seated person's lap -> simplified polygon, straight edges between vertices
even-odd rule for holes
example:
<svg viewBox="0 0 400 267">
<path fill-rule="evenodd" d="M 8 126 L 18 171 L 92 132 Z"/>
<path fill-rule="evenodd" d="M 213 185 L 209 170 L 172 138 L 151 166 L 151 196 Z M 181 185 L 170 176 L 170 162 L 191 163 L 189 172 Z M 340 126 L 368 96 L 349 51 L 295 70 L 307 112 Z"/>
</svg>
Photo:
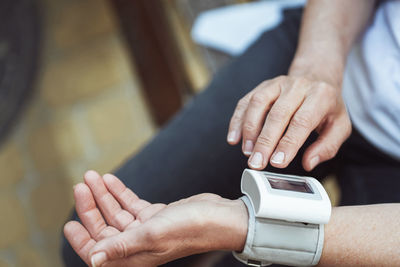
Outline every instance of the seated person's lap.
<svg viewBox="0 0 400 267">
<path fill-rule="evenodd" d="M 195 194 L 205 192 L 213 192 L 229 198 L 237 198 L 240 194 L 239 184 L 241 171 L 247 166 L 247 159 L 243 155 L 239 146 L 231 147 L 226 143 L 226 136 L 230 118 L 238 100 L 249 91 L 264 80 L 273 78 L 286 73 L 293 56 L 295 50 L 300 19 L 300 11 L 276 29 L 266 33 L 247 51 L 241 56 L 235 59 L 218 73 L 205 91 L 197 96 L 139 153 L 128 161 L 115 173 L 124 183 L 141 197 L 151 202 L 159 202 L 168 203 Z M 85 266 L 64 238 L 63 253 L 64 261 L 69 266 Z M 78 220 L 75 212 L 74 218 Z"/>
<path fill-rule="evenodd" d="M 240 196 L 239 182 L 242 171 L 247 167 L 247 158 L 242 154 L 240 146 L 231 147 L 225 141 L 230 118 L 238 100 L 262 81 L 286 74 L 296 47 L 300 17 L 300 10 L 288 15 L 283 23 L 275 29 L 266 33 L 243 55 L 235 59 L 217 74 L 206 90 L 195 98 L 139 153 L 125 163 L 115 174 L 130 188 L 142 198 L 154 203 L 158 202 L 167 203 L 196 194 L 206 192 L 215 193 L 227 198 L 236 198 Z M 360 204 L 400 201 L 400 195 L 395 190 L 400 180 L 399 164 L 388 157 L 380 153 L 356 133 L 349 140 L 340 151 L 336 160 L 321 165 L 311 175 L 322 178 L 329 172 L 335 172 L 339 177 L 344 204 Z M 64 239 L 63 254 L 66 266 L 85 266 Z M 302 150 L 286 170 L 269 169 L 273 171 L 300 174 L 306 174 L 301 165 Z M 188 259 L 168 264 L 168 266 L 188 266 Z M 359 148 L 370 151 L 362 155 L 368 159 L 362 159 L 356 155 Z M 393 188 L 392 192 L 385 194 L 383 189 Z M 313 134 L 305 145 L 315 138 Z M 361 179 L 363 175 L 367 176 L 366 180 Z M 386 178 L 380 177 L 381 172 Z M 369 171 L 362 171 L 367 167 Z M 380 163 L 374 165 L 370 162 Z M 363 165 L 366 161 L 368 166 Z M 377 182 L 382 179 L 383 183 Z"/>
</svg>

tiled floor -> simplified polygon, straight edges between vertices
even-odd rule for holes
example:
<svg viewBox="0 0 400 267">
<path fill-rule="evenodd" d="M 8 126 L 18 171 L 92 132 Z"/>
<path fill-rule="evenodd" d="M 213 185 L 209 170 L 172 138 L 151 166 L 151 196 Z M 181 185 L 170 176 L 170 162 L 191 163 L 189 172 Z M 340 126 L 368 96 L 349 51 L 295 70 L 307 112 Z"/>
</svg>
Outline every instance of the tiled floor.
<svg viewBox="0 0 400 267">
<path fill-rule="evenodd" d="M 42 0 L 43 6 L 42 11 L 44 22 L 44 37 L 41 68 L 36 90 L 27 109 L 9 137 L 0 149 L 0 169 L 2 173 L 0 181 L 0 266 L 61 266 L 59 247 L 62 226 L 73 205 L 72 192 L 72 185 L 80 180 L 85 170 L 93 168 L 102 173 L 110 171 L 138 149 L 154 134 L 155 128 L 143 99 L 137 77 L 128 59 L 127 53 L 107 1 L 103 0 Z"/>
</svg>

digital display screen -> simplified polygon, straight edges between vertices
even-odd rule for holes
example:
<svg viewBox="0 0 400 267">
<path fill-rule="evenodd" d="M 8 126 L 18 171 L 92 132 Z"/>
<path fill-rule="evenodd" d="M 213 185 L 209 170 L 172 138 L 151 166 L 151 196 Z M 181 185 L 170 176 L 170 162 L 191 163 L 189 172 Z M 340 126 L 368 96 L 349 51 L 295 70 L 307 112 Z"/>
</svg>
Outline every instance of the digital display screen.
<svg viewBox="0 0 400 267">
<path fill-rule="evenodd" d="M 300 192 L 313 194 L 313 192 L 311 188 L 307 182 L 303 181 L 296 181 L 284 179 L 280 179 L 267 177 L 268 181 L 273 189 L 285 190 L 290 191 Z"/>
</svg>

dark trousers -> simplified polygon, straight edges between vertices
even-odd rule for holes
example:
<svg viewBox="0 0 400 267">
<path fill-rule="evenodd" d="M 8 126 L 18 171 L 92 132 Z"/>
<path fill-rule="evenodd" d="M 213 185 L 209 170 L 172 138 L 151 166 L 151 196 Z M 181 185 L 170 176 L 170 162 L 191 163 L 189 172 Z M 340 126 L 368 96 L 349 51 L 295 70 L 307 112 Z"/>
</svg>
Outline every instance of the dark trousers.
<svg viewBox="0 0 400 267">
<path fill-rule="evenodd" d="M 199 193 L 210 192 L 232 199 L 240 197 L 240 180 L 243 169 L 247 167 L 247 158 L 243 155 L 239 146 L 231 147 L 225 142 L 229 121 L 238 100 L 262 81 L 286 74 L 295 52 L 301 16 L 301 10 L 286 11 L 283 23 L 273 30 L 266 32 L 242 55 L 233 60 L 217 74 L 204 92 L 196 96 L 163 130 L 139 153 L 126 162 L 115 173 L 124 183 L 142 198 L 152 202 L 167 203 Z M 400 201 L 400 163 L 379 151 L 365 140 L 357 131 L 353 129 L 353 134 L 342 147 L 335 159 L 323 164 L 310 173 L 306 173 L 301 166 L 302 150 L 286 170 L 267 168 L 271 171 L 313 176 L 321 179 L 331 173 L 338 177 L 342 195 L 341 203 L 345 205 L 356 204 L 364 204 Z M 67 266 L 85 266 L 64 239 L 63 244 L 63 253 L 64 261 Z M 242 266 L 228 256 L 217 266 Z M 190 258 L 168 263 L 168 266 L 190 266 Z M 316 137 L 314 133 L 307 141 L 306 146 Z M 78 219 L 74 212 L 73 218 Z"/>
</svg>

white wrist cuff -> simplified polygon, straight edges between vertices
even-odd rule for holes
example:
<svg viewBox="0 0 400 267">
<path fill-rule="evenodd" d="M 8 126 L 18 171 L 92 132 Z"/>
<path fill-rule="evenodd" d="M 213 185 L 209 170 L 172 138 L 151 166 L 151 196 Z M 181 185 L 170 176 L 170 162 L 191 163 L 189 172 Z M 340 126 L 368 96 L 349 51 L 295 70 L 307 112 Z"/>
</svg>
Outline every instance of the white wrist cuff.
<svg viewBox="0 0 400 267">
<path fill-rule="evenodd" d="M 273 263 L 296 266 L 309 266 L 316 265 L 319 261 L 322 252 L 324 237 L 324 224 L 309 224 L 262 218 L 255 217 L 255 213 L 252 204 L 247 196 L 243 196 L 241 199 L 247 207 L 249 216 L 248 230 L 245 247 L 241 253 L 233 252 L 233 254 L 239 261 L 252 266 L 265 266 Z"/>
</svg>

